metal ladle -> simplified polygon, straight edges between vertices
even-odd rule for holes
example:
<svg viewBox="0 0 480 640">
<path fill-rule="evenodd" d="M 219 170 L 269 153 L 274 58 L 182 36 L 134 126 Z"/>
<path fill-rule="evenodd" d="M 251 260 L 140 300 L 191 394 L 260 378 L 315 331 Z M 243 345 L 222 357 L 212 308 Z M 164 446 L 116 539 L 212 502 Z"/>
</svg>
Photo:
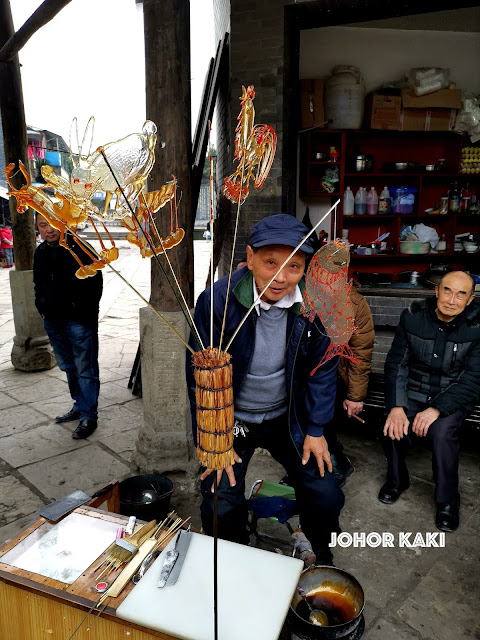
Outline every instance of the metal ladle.
<svg viewBox="0 0 480 640">
<path fill-rule="evenodd" d="M 318 626 L 328 626 L 328 622 L 329 623 L 327 614 L 321 609 L 314 609 L 311 605 L 308 600 L 305 592 L 300 585 L 297 585 L 297 591 L 301 597 L 307 605 L 310 611 L 309 617 L 308 621 L 312 624 Z"/>
</svg>

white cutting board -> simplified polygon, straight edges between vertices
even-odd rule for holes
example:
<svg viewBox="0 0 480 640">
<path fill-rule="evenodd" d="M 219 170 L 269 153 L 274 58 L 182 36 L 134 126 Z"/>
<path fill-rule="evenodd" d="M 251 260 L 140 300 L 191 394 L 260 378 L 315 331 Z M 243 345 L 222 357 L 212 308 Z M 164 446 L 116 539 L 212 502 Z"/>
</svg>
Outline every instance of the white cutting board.
<svg viewBox="0 0 480 640">
<path fill-rule="evenodd" d="M 277 640 L 303 567 L 302 560 L 218 539 L 218 618 L 219 640 Z M 173 636 L 182 640 L 214 640 L 213 585 L 213 538 L 194 533 L 177 583 L 173 586 L 157 587 L 165 553 L 174 545 L 173 540 L 167 547 L 116 611 L 118 617 Z"/>
</svg>

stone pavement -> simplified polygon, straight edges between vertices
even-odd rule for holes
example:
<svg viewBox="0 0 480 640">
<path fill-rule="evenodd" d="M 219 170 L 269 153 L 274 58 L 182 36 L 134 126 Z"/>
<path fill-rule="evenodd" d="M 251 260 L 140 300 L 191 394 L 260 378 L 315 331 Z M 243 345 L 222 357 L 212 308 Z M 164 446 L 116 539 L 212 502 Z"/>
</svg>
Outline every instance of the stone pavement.
<svg viewBox="0 0 480 640">
<path fill-rule="evenodd" d="M 399 547 L 399 537 L 402 532 L 422 533 L 435 532 L 432 475 L 428 450 L 416 450 L 410 460 L 412 486 L 395 505 L 385 506 L 376 499 L 383 480 L 385 464 L 380 445 L 373 428 L 367 431 L 366 426 L 353 425 L 340 437 L 357 470 L 345 487 L 346 503 L 341 519 L 343 532 L 387 532 L 393 534 L 393 547 L 335 548 L 335 563 L 353 574 L 363 586 L 366 594 L 366 640 L 409 640 L 417 637 L 432 640 L 458 640 L 480 638 L 477 610 L 479 601 L 478 560 L 480 553 L 480 491 L 478 446 L 463 447 L 461 458 L 460 487 L 462 496 L 461 525 L 455 534 L 446 534 L 444 548 Z M 86 441 L 73 441 L 70 434 L 77 423 L 57 425 L 53 417 L 70 408 L 71 403 L 64 376 L 58 369 L 31 374 L 14 371 L 10 363 L 13 328 L 8 271 L 0 268 L 0 545 L 34 519 L 37 508 L 78 488 L 90 494 L 114 478 L 122 479 L 136 473 L 130 461 L 138 428 L 142 420 L 142 400 L 132 395 L 127 385 L 138 343 L 138 309 L 144 303 L 112 272 L 105 268 L 100 318 L 100 350 L 101 384 L 99 407 L 99 429 Z M 115 267 L 149 299 L 149 262 L 140 258 L 137 251 L 125 243 L 120 242 L 120 257 Z M 261 450 L 254 456 L 247 479 L 247 487 L 258 477 L 278 481 L 284 474 L 282 468 Z M 176 486 L 171 505 L 183 516 L 191 515 L 194 524 L 199 527 L 198 494 L 180 485 Z M 204 241 L 195 241 L 196 293 L 200 292 L 205 281 L 208 246 Z M 261 522 L 260 527 L 288 539 L 285 528 L 279 524 Z M 290 551 L 287 545 L 279 545 L 286 554 Z M 290 636 L 285 629 L 281 640 Z"/>
</svg>

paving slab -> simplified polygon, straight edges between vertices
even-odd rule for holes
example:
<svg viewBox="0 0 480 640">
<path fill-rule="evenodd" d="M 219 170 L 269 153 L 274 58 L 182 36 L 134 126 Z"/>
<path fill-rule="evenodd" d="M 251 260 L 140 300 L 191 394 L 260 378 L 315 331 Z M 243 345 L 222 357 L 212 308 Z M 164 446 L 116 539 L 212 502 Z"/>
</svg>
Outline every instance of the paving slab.
<svg viewBox="0 0 480 640">
<path fill-rule="evenodd" d="M 7 394 L 3 392 L 0 392 L 0 410 L 20 404 L 19 403 L 19 402 Z"/>
<path fill-rule="evenodd" d="M 6 437 L 1 440 L 1 455 L 12 467 L 16 468 L 53 457 L 69 451 L 76 450 L 87 444 L 84 440 L 73 440 L 70 432 L 61 425 L 57 424 L 54 425 L 50 424 L 34 428 L 26 432 L 19 433 Z"/>
<path fill-rule="evenodd" d="M 104 445 L 113 451 L 129 463 L 131 462 L 132 455 L 135 450 L 135 445 L 138 434 L 138 427 L 137 427 L 117 433 L 107 437 L 102 436 L 99 438 Z"/>
<path fill-rule="evenodd" d="M 66 392 L 68 392 L 68 386 L 66 380 L 54 379 L 48 376 L 43 375 L 41 379 L 34 381 L 28 386 L 21 386 L 10 388 L 8 392 L 10 396 L 16 399 L 20 402 L 29 403 L 42 400 L 46 398 L 54 398 L 60 396 Z"/>
<path fill-rule="evenodd" d="M 107 399 L 112 402 L 118 403 L 127 402 L 135 398 L 132 393 L 130 389 L 128 389 L 126 385 L 122 387 L 114 382 L 108 382 L 100 386 L 100 394 L 99 398 Z"/>
<path fill-rule="evenodd" d="M 48 416 L 52 420 L 54 420 L 56 416 L 67 413 L 72 407 L 73 402 L 69 393 L 67 392 L 54 398 L 48 398 L 45 400 L 38 401 L 29 405 L 33 408 Z"/>
<path fill-rule="evenodd" d="M 34 513 L 26 516 L 21 517 L 6 525 L 0 528 L 0 545 L 1 545 L 11 540 L 19 534 L 23 529 L 31 524 L 37 520 L 37 515 Z"/>
<path fill-rule="evenodd" d="M 407 625 L 399 621 L 392 623 L 382 618 L 376 621 L 371 628 L 367 628 L 361 640 L 409 640 L 420 639 L 425 637 L 415 632 Z"/>
<path fill-rule="evenodd" d="M 89 442 L 103 441 L 103 439 L 112 436 L 119 435 L 125 431 L 129 431 L 133 429 L 138 429 L 143 421 L 143 415 L 133 411 L 129 411 L 127 407 L 129 403 L 125 405 L 113 405 L 99 410 L 98 423 L 98 429 L 89 437 Z M 76 428 L 76 423 L 67 423 L 65 426 L 72 431 Z"/>
<path fill-rule="evenodd" d="M 27 387 L 34 384 L 38 381 L 43 380 L 45 376 L 45 372 L 31 372 L 27 373 L 22 371 L 15 370 L 10 362 L 9 367 L 0 373 L 0 389 L 4 390 L 21 386 Z"/>
<path fill-rule="evenodd" d="M 12 434 L 27 431 L 42 424 L 48 423 L 48 418 L 42 413 L 32 408 L 28 405 L 20 404 L 0 411 L 0 438 L 12 435 Z"/>
<path fill-rule="evenodd" d="M 107 382 L 118 381 L 116 380 L 124 379 L 124 376 L 120 373 L 117 372 L 115 368 L 110 368 L 100 365 L 100 379 L 101 385 Z"/>
<path fill-rule="evenodd" d="M 22 474 L 50 500 L 56 500 L 76 490 L 81 490 L 90 495 L 107 484 L 113 479 L 122 479 L 131 475 L 130 468 L 112 455 L 108 453 L 96 444 L 91 444 L 77 450 L 26 466 L 19 469 Z"/>
<path fill-rule="evenodd" d="M 480 625 L 477 614 L 480 591 L 478 583 L 478 559 L 480 555 L 480 541 L 478 537 L 462 536 L 457 533 L 455 547 L 447 558 L 442 562 L 437 563 L 419 583 L 398 611 L 400 617 L 426 640 L 469 640 L 480 637 Z"/>
<path fill-rule="evenodd" d="M 36 512 L 36 510 L 43 506 L 44 502 L 26 486 L 21 483 L 18 479 L 11 475 L 0 477 L 0 527 L 4 526 L 28 515 Z"/>
</svg>

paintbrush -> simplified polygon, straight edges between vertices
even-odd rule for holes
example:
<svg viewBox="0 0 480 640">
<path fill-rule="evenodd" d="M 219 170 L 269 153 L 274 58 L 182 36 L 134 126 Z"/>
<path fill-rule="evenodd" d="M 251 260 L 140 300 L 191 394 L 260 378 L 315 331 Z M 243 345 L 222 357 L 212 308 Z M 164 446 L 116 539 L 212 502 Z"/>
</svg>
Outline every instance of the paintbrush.
<svg viewBox="0 0 480 640">
<path fill-rule="evenodd" d="M 151 532 L 156 526 L 156 521 L 153 520 L 142 526 L 136 533 L 117 540 L 107 549 L 107 557 L 95 568 L 95 572 L 103 566 L 106 567 L 100 575 L 98 579 L 106 572 L 112 569 L 116 569 L 125 563 L 129 562 L 131 558 L 135 555 L 144 539 L 147 539 Z"/>
</svg>

